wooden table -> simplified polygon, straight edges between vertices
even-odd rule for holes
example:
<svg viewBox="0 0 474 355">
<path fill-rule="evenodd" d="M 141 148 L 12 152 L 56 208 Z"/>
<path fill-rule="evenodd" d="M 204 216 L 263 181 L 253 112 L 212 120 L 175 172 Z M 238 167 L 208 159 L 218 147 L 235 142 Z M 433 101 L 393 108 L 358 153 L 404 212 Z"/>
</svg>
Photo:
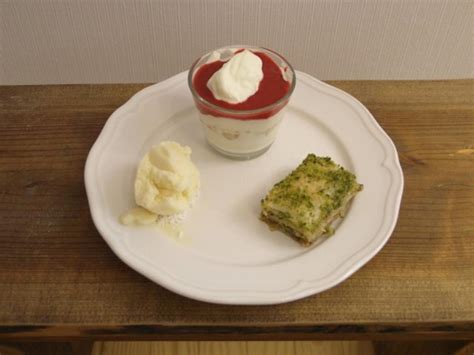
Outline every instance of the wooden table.
<svg viewBox="0 0 474 355">
<path fill-rule="evenodd" d="M 417 338 L 456 339 L 474 338 L 474 80 L 453 81 L 351 81 L 330 83 L 352 94 L 366 105 L 397 145 L 405 176 L 405 187 L 399 222 L 389 242 L 377 256 L 347 281 L 328 291 L 296 302 L 274 306 L 229 306 L 206 304 L 179 296 L 153 283 L 130 269 L 115 256 L 96 231 L 90 216 L 83 181 L 84 164 L 88 152 L 110 114 L 145 85 L 88 85 L 0 87 L 0 336 L 2 340 L 49 339 L 271 339 L 410 339 Z"/>
</svg>

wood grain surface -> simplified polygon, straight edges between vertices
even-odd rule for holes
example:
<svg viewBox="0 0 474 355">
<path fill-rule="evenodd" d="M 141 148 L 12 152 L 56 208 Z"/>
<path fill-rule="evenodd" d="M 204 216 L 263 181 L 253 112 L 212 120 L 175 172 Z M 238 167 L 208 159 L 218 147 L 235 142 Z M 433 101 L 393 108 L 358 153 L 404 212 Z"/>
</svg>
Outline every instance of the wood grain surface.
<svg viewBox="0 0 474 355">
<path fill-rule="evenodd" d="M 176 355 L 286 355 L 374 355 L 372 343 L 368 341 L 287 341 L 249 342 L 241 341 L 211 342 L 207 341 L 195 342 L 163 342 L 95 342 L 91 355 Z"/>
<path fill-rule="evenodd" d="M 229 306 L 208 304 L 181 297 L 153 283 L 126 266 L 110 250 L 95 229 L 90 216 L 84 188 L 83 172 L 86 156 L 110 114 L 145 85 L 14 86 L 0 88 L 0 338 L 6 340 L 49 338 L 194 339 L 298 339 L 371 338 L 375 339 L 446 338 L 474 338 L 474 80 L 454 81 L 354 81 L 330 83 L 352 94 L 366 105 L 396 144 L 405 175 L 405 188 L 398 224 L 390 240 L 377 256 L 348 280 L 328 291 L 291 303 L 273 306 Z"/>
</svg>

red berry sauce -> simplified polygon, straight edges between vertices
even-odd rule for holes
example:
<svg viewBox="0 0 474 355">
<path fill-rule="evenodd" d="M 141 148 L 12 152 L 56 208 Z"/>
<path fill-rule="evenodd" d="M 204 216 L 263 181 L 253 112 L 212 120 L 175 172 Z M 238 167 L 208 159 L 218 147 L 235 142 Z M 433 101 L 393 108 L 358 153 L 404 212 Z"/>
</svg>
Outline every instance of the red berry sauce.
<svg viewBox="0 0 474 355">
<path fill-rule="evenodd" d="M 193 85 L 196 93 L 208 102 L 225 109 L 242 111 L 259 109 L 275 103 L 286 95 L 290 87 L 290 83 L 284 79 L 280 67 L 268 56 L 261 52 L 254 52 L 255 55 L 259 56 L 262 61 L 263 78 L 259 85 L 258 91 L 244 102 L 236 104 L 231 104 L 215 98 L 207 86 L 207 83 L 214 73 L 218 71 L 225 63 L 224 61 L 216 61 L 202 65 L 197 71 L 193 79 Z M 197 102 L 198 108 L 202 113 L 220 117 L 224 116 L 229 118 L 233 118 L 245 120 L 250 119 L 262 119 L 269 118 L 284 107 L 286 103 L 269 109 L 269 111 L 262 112 L 258 114 L 240 115 L 235 115 L 219 112 L 201 102 Z"/>
</svg>

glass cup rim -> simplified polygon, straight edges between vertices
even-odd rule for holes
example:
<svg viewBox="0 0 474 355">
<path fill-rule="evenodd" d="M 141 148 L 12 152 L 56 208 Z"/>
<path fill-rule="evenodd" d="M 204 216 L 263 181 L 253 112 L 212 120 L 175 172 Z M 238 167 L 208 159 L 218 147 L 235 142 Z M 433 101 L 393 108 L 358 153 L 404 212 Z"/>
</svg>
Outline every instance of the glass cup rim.
<svg viewBox="0 0 474 355">
<path fill-rule="evenodd" d="M 238 116 L 243 115 L 241 116 L 257 114 L 265 112 L 279 106 L 287 101 L 295 89 L 296 81 L 295 71 L 289 62 L 279 53 L 271 49 L 263 47 L 248 45 L 229 45 L 212 50 L 201 56 L 194 62 L 188 72 L 188 85 L 194 98 L 201 103 L 214 110 L 220 112 Z M 281 98 L 273 103 L 257 109 L 249 110 L 234 110 L 216 105 L 208 101 L 199 95 L 193 86 L 193 74 L 197 67 L 197 63 L 203 58 L 209 55 L 213 52 L 227 49 L 229 48 L 239 48 L 261 50 L 272 53 L 281 59 L 288 67 L 292 74 L 292 80 L 291 85 L 287 93 Z"/>
</svg>

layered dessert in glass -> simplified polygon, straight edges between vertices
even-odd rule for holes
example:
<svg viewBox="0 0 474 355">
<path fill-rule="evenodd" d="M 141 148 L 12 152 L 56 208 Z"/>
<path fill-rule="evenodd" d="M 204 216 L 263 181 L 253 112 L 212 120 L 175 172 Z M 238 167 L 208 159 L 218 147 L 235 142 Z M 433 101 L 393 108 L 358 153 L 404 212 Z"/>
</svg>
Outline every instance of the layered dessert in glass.
<svg viewBox="0 0 474 355">
<path fill-rule="evenodd" d="M 191 91 L 203 125 L 207 141 L 215 150 L 229 157 L 239 159 L 251 159 L 260 155 L 267 151 L 276 138 L 279 126 L 283 118 L 286 107 L 295 86 L 295 74 L 290 64 L 279 54 L 271 50 L 259 47 L 237 45 L 224 47 L 208 53 L 197 60 L 189 71 L 188 82 Z"/>
</svg>

